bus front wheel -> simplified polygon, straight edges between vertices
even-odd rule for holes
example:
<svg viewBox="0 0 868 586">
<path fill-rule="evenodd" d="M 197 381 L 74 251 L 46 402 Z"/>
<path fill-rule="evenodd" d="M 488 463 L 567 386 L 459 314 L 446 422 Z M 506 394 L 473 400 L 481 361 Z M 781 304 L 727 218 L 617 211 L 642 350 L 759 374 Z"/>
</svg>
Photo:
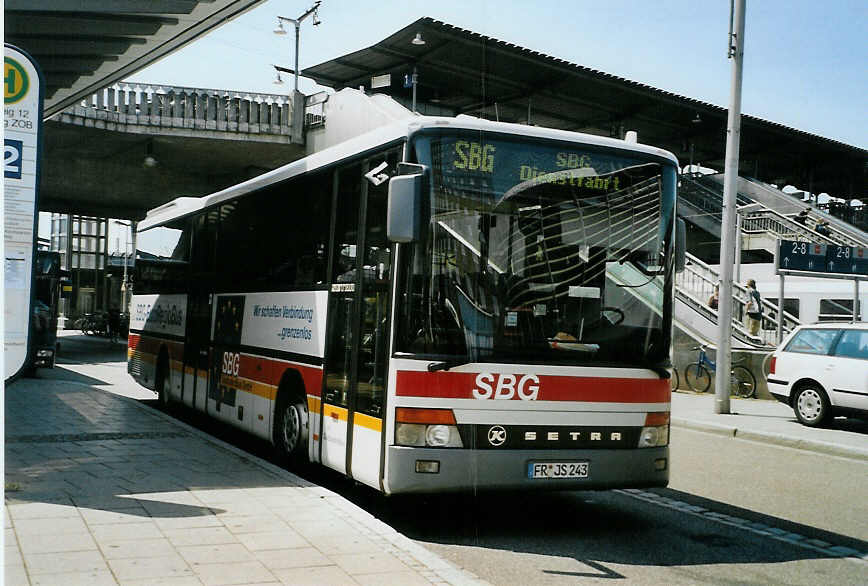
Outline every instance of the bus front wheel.
<svg viewBox="0 0 868 586">
<path fill-rule="evenodd" d="M 305 463 L 307 454 L 308 418 L 307 409 L 303 402 L 294 398 L 278 400 L 273 436 L 273 440 L 279 457 L 282 461 L 295 465 Z"/>
</svg>

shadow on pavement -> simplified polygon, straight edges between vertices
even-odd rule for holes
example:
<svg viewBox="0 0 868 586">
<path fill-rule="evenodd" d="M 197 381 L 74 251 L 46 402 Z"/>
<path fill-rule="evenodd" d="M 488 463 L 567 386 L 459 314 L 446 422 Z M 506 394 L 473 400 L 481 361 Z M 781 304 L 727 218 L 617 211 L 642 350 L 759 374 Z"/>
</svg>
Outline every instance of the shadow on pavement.
<svg viewBox="0 0 868 586">
<path fill-rule="evenodd" d="M 58 364 L 52 369 L 37 369 L 36 374 L 26 379 L 62 381 L 94 386 L 102 386 L 110 384 L 106 381 L 78 373 L 63 367 L 63 364 Z"/>
<path fill-rule="evenodd" d="M 619 491 L 582 493 L 504 493 L 386 498 L 363 497 L 365 508 L 409 537 L 425 543 L 465 546 L 547 556 L 572 558 L 589 567 L 589 573 L 549 572 L 573 577 L 624 578 L 608 565 L 655 566 L 686 566 L 724 564 L 764 564 L 840 557 L 774 540 L 739 527 L 686 516 L 683 512 L 660 506 L 650 506 Z M 654 489 L 655 493 L 694 504 L 710 511 L 719 511 L 757 523 L 848 547 L 861 552 L 868 551 L 868 543 L 684 494 L 668 489 Z"/>
</svg>

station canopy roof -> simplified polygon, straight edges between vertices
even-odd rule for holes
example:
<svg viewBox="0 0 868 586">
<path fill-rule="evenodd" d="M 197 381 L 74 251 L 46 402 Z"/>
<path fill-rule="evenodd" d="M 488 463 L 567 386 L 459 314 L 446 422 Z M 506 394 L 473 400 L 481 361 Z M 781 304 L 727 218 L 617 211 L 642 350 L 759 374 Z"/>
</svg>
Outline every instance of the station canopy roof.
<svg viewBox="0 0 868 586">
<path fill-rule="evenodd" d="M 44 116 L 48 117 L 91 94 L 130 75 L 262 2 L 264 0 L 4 0 L 4 26 L 5 42 L 27 52 L 39 63 L 45 78 Z"/>
<path fill-rule="evenodd" d="M 419 112 L 448 115 L 467 114 L 505 121 L 618 137 L 628 130 L 637 130 L 640 142 L 672 151 L 684 166 L 691 162 L 723 172 L 726 145 L 727 109 L 562 60 L 428 18 L 421 18 L 375 45 L 308 68 L 301 74 L 335 90 L 347 87 L 387 93 L 407 104 L 412 90 L 405 88 L 405 76 L 417 71 L 417 100 Z M 859 197 L 864 194 L 867 150 L 752 116 L 743 118 L 739 174 L 782 186 L 788 184 L 840 197 Z M 372 77 L 391 74 L 387 86 L 371 90 Z M 425 44 L 413 43 L 419 35 Z"/>
</svg>

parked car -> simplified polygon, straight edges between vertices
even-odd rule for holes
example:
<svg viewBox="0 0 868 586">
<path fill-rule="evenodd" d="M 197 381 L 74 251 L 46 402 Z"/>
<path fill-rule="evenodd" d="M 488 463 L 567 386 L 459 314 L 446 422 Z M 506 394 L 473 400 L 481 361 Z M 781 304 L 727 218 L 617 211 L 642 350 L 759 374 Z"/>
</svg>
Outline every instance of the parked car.
<svg viewBox="0 0 868 586">
<path fill-rule="evenodd" d="M 772 354 L 767 382 L 770 393 L 778 400 L 791 406 L 800 422 L 811 427 L 821 426 L 835 415 L 855 415 L 863 418 L 868 417 L 868 323 L 847 324 L 837 323 L 800 325 L 784 340 L 779 348 Z"/>
</svg>

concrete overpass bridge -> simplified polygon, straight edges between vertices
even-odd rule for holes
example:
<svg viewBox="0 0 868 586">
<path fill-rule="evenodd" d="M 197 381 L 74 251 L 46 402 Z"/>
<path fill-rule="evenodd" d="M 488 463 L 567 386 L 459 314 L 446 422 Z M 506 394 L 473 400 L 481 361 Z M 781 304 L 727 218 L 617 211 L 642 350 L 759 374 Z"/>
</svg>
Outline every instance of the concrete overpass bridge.
<svg viewBox="0 0 868 586">
<path fill-rule="evenodd" d="M 45 141 L 40 211 L 86 214 L 91 216 L 135 219 L 141 218 L 146 210 L 182 195 L 195 196 L 211 193 L 304 155 L 304 119 L 302 108 L 294 108 L 288 96 L 213 89 L 118 83 L 98 91 L 56 113 L 45 122 Z M 306 98 L 310 114 L 306 124 L 315 126 L 321 122 L 322 96 Z"/>
</svg>

